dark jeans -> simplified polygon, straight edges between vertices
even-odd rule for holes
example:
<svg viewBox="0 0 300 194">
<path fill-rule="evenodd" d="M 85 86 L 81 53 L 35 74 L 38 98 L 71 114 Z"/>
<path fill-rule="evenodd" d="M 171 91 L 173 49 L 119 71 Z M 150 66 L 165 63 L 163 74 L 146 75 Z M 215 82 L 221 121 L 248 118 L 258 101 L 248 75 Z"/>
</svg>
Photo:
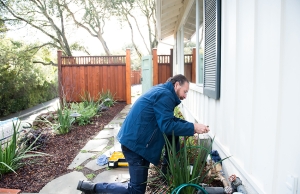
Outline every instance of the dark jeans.
<svg viewBox="0 0 300 194">
<path fill-rule="evenodd" d="M 122 145 L 121 147 L 124 155 L 129 165 L 130 182 L 128 183 L 97 183 L 95 188 L 95 192 L 98 193 L 122 194 L 144 194 L 146 189 L 148 173 L 148 170 L 150 163 L 142 157 L 129 149 Z"/>
</svg>

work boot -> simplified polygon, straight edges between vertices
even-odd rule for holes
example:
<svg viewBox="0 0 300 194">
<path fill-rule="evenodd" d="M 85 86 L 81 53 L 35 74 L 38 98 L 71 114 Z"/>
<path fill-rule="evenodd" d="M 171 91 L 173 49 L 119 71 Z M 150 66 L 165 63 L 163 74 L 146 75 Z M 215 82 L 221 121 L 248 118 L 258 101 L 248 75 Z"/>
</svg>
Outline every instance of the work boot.
<svg viewBox="0 0 300 194">
<path fill-rule="evenodd" d="M 83 192 L 85 194 L 95 194 L 95 193 L 94 189 L 96 184 L 91 182 L 92 181 L 79 181 L 77 188 L 77 190 L 79 190 Z"/>
</svg>

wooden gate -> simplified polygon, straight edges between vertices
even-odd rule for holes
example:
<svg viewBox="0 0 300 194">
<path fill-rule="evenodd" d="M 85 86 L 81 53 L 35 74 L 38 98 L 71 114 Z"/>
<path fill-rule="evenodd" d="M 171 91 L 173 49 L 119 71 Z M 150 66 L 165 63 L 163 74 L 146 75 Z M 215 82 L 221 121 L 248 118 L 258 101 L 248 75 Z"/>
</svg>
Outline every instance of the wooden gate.
<svg viewBox="0 0 300 194">
<path fill-rule="evenodd" d="M 81 96 L 86 92 L 90 93 L 91 97 L 96 101 L 99 97 L 99 93 L 110 91 L 114 96 L 116 101 L 126 101 L 129 105 L 131 102 L 131 84 L 130 61 L 130 50 L 126 50 L 126 56 L 95 56 L 73 57 L 68 57 L 62 56 L 62 52 L 58 50 L 58 69 L 59 87 L 60 99 L 64 98 L 68 102 L 77 102 L 81 101 Z"/>
<path fill-rule="evenodd" d="M 156 85 L 161 83 L 165 83 L 168 78 L 173 76 L 173 49 L 170 50 L 170 55 L 157 55 L 157 49 L 153 49 L 153 85 Z"/>
<path fill-rule="evenodd" d="M 131 85 L 141 84 L 141 70 L 131 70 Z"/>
<path fill-rule="evenodd" d="M 170 50 L 170 55 L 157 55 L 157 49 L 153 49 L 153 85 L 156 85 L 161 83 L 165 83 L 168 78 L 173 76 L 173 49 Z M 188 54 L 184 55 L 184 74 L 190 82 L 196 83 L 196 50 L 194 47 L 193 50 L 192 54 Z"/>
</svg>

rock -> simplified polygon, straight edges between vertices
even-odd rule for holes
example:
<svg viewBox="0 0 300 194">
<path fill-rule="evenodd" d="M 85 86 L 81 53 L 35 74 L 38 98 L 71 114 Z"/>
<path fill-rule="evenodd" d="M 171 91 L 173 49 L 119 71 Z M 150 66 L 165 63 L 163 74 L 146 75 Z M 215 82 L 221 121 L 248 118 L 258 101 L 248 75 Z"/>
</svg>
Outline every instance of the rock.
<svg viewBox="0 0 300 194">
<path fill-rule="evenodd" d="M 33 124 L 31 125 L 36 126 L 40 123 L 39 122 L 35 120 L 34 122 L 33 120 Z"/>
<path fill-rule="evenodd" d="M 41 120 L 45 120 L 48 115 L 47 113 L 44 113 L 39 116 Z"/>
<path fill-rule="evenodd" d="M 98 112 L 103 112 L 108 110 L 110 108 L 102 104 L 98 107 Z"/>
<path fill-rule="evenodd" d="M 54 119 L 52 114 L 50 114 L 45 118 L 50 122 L 52 122 Z"/>
</svg>

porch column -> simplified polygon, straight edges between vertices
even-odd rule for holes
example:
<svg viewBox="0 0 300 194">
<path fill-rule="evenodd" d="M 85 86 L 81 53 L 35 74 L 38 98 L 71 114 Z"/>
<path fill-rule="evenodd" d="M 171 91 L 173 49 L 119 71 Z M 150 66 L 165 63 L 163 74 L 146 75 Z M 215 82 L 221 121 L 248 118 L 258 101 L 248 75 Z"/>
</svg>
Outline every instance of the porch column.
<svg viewBox="0 0 300 194">
<path fill-rule="evenodd" d="M 157 52 L 157 48 L 153 48 L 152 52 L 153 58 L 153 86 L 154 86 L 158 84 L 158 59 Z"/>
</svg>

